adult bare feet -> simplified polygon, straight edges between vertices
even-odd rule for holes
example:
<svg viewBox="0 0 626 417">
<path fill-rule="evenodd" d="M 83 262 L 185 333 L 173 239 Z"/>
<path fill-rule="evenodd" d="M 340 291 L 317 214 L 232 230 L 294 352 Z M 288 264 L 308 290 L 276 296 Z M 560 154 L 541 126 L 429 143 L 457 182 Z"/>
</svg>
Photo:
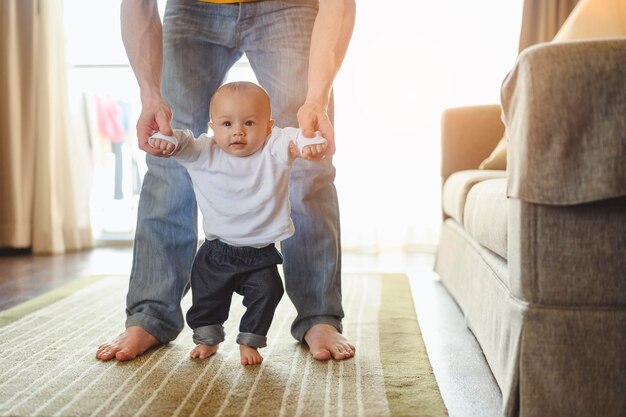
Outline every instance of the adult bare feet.
<svg viewBox="0 0 626 417">
<path fill-rule="evenodd" d="M 257 349 L 249 346 L 244 345 L 240 345 L 240 353 L 241 363 L 244 365 L 257 365 L 262 363 L 263 358 L 260 354 Z"/>
<path fill-rule="evenodd" d="M 306 333 L 304 338 L 309 347 L 311 353 L 314 359 L 324 361 L 331 359 L 339 360 L 348 359 L 354 356 L 356 351 L 355 347 L 347 341 L 347 339 L 332 326 L 327 324 L 317 324 L 310 328 Z"/>
<path fill-rule="evenodd" d="M 110 342 L 100 345 L 96 353 L 96 358 L 105 361 L 115 358 L 119 361 L 126 361 L 131 360 L 141 355 L 151 348 L 160 344 L 156 338 L 141 327 L 137 326 L 130 326 L 116 338 Z"/>
<path fill-rule="evenodd" d="M 217 352 L 219 344 L 210 345 L 202 344 L 198 344 L 190 353 L 190 357 L 193 359 L 205 359 L 211 356 Z"/>
</svg>

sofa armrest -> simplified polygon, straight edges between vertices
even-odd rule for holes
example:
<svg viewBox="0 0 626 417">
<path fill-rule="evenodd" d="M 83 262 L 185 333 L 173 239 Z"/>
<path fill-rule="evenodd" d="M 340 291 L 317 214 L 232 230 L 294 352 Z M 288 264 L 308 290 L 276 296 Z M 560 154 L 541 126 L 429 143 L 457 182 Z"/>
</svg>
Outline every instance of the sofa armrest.
<svg viewBox="0 0 626 417">
<path fill-rule="evenodd" d="M 501 120 L 501 105 L 484 105 L 448 109 L 443 112 L 441 122 L 441 129 L 442 163 L 441 167 L 442 183 L 454 172 L 469 169 L 476 169 L 483 160 L 488 157 L 504 133 L 504 126 Z"/>
<path fill-rule="evenodd" d="M 626 39 L 603 40 L 540 44 L 523 51 L 502 86 L 501 99 L 509 143 L 507 165 L 509 178 L 508 195 L 527 202 L 552 205 L 571 205 L 624 196 L 626 192 Z"/>
</svg>

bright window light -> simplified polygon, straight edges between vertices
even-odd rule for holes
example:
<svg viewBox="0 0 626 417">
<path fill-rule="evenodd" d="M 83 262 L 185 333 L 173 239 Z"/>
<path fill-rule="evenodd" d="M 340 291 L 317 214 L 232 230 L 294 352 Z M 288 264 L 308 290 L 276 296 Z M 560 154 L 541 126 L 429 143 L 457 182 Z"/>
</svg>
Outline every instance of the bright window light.
<svg viewBox="0 0 626 417">
<path fill-rule="evenodd" d="M 335 85 L 335 108 L 337 185 L 342 215 L 342 239 L 345 249 L 375 250 L 432 248 L 437 242 L 440 223 L 440 117 L 445 108 L 499 102 L 499 86 L 516 59 L 523 0 L 441 0 L 434 2 L 402 0 L 386 5 L 377 0 L 358 0 L 357 21 L 349 50 Z M 118 2 L 74 0 L 64 0 L 68 60 L 70 64 L 70 87 L 71 113 L 74 123 L 90 142 L 92 151 L 94 187 L 92 202 L 93 221 L 97 235 L 133 238 L 140 181 L 146 170 L 143 153 L 137 149 L 134 126 L 140 110 L 137 86 L 121 42 Z M 124 105 L 129 119 L 124 141 L 115 154 L 111 142 L 98 130 L 96 100 L 110 98 Z M 245 58 L 229 74 L 228 80 L 256 80 Z M 122 198 L 116 193 L 115 178 L 122 166 Z M 159 10 L 163 13 L 166 0 L 159 0 Z"/>
</svg>

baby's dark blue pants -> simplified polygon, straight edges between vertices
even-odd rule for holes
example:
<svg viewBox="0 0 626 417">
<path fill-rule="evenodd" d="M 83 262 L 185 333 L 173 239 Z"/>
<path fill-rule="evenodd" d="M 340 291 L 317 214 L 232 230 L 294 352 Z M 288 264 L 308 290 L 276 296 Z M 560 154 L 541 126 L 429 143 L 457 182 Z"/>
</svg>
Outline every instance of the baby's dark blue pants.
<svg viewBox="0 0 626 417">
<path fill-rule="evenodd" d="M 274 244 L 261 248 L 231 246 L 218 240 L 206 240 L 195 256 L 191 274 L 191 284 L 193 305 L 187 312 L 187 322 L 194 331 L 193 339 L 196 344 L 202 343 L 210 345 L 221 343 L 225 337 L 223 324 L 228 318 L 233 291 L 243 296 L 243 304 L 247 309 L 241 319 L 237 343 L 257 348 L 266 346 L 266 337 L 276 308 L 284 292 L 282 281 L 278 272 L 277 265 L 282 263 L 282 257 Z"/>
</svg>

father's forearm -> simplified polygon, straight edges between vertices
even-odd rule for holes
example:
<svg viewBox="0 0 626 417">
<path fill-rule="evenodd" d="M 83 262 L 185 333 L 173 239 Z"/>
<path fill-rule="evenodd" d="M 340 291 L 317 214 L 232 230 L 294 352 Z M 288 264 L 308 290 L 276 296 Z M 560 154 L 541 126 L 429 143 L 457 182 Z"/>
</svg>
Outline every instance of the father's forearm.
<svg viewBox="0 0 626 417">
<path fill-rule="evenodd" d="M 162 27 L 158 11 L 157 0 L 123 0 L 121 4 L 121 25 L 123 42 L 132 68 L 139 84 L 142 103 L 146 103 L 155 98 L 160 96 L 160 88 L 162 69 Z"/>
<path fill-rule="evenodd" d="M 356 8 L 354 0 L 319 0 L 319 11 L 315 21 L 311 39 L 311 45 L 308 82 L 309 86 L 306 101 L 321 104 L 326 107 L 328 102 L 332 85 L 344 58 L 354 27 Z"/>
</svg>

